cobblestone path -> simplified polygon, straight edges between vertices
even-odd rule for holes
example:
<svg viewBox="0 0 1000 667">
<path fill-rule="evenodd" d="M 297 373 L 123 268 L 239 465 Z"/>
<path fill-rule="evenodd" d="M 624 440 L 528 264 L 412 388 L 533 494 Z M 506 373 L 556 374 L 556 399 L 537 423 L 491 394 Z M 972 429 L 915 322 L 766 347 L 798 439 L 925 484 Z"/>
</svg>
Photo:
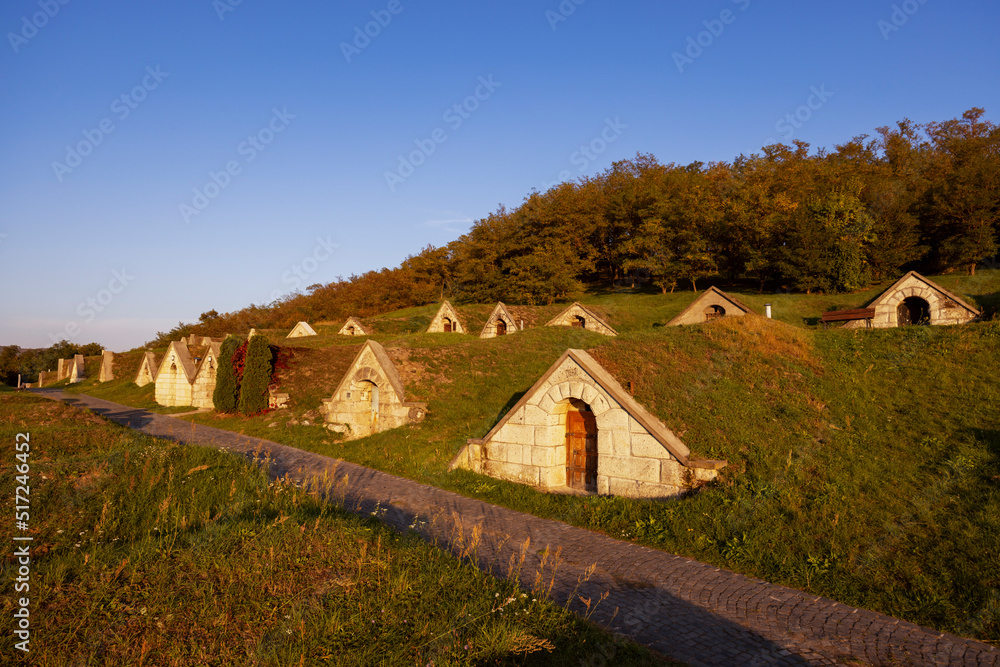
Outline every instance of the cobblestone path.
<svg viewBox="0 0 1000 667">
<path fill-rule="evenodd" d="M 457 553 L 473 553 L 480 566 L 502 577 L 513 571 L 527 589 L 539 578 L 552 585 L 552 596 L 561 603 L 572 596 L 571 608 L 586 616 L 585 600 L 590 598 L 590 619 L 640 643 L 692 665 L 762 666 L 767 665 L 1000 665 L 1000 650 L 984 643 L 942 633 L 878 613 L 857 608 L 667 553 L 624 542 L 552 520 L 538 518 L 364 467 L 275 443 L 143 411 L 87 396 L 66 394 L 57 390 L 37 390 L 42 395 L 88 409 L 144 433 L 186 443 L 211 446 L 241 454 L 255 460 L 271 459 L 271 475 L 304 481 L 326 475 L 335 500 L 356 513 L 378 513 L 385 522 L 403 531 L 416 524 L 424 536 Z"/>
</svg>

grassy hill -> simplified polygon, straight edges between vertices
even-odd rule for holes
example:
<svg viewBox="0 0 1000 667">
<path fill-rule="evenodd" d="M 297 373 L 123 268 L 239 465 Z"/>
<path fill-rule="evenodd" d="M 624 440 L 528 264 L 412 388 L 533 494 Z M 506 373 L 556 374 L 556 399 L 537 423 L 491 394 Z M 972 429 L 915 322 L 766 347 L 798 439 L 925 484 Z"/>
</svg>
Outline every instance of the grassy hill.
<svg viewBox="0 0 1000 667">
<path fill-rule="evenodd" d="M 185 447 L 132 432 L 86 412 L 39 397 L 7 392 L 0 404 L 0 437 L 13 444 L 17 433 L 29 432 L 32 556 L 30 587 L 31 664 L 52 667 L 74 664 L 169 665 L 183 664 L 336 665 L 584 664 L 614 656 L 618 665 L 675 665 L 599 629 L 549 601 L 540 590 L 526 596 L 511 582 L 499 580 L 411 535 L 399 535 L 374 519 L 352 516 L 291 485 L 270 482 L 264 473 L 241 459 L 202 447 Z M 0 493 L 14 497 L 13 448 L 0 464 Z M 8 637 L 13 637 L 13 595 L 0 599 Z M 0 648 L 0 662 L 17 665 L 23 657 L 8 640 Z M 18 563 L 9 555 L 0 568 L 8 581 L 13 581 Z M 12 522 L 7 522 L 4 535 L 9 545 Z"/>
<path fill-rule="evenodd" d="M 564 328 L 535 328 L 490 341 L 462 335 L 412 333 L 413 325 L 376 334 L 400 369 L 410 398 L 429 402 L 426 421 L 347 443 L 317 424 L 320 400 L 331 395 L 360 341 L 325 332 L 315 339 L 283 340 L 284 332 L 272 332 L 273 340 L 291 350 L 290 369 L 283 374 L 282 389 L 292 394 L 293 408 L 250 418 L 203 414 L 191 419 L 353 461 L 542 516 L 551 517 L 966 636 L 1000 642 L 1000 322 L 884 330 L 817 329 L 815 322 L 825 309 L 862 306 L 889 284 L 857 295 L 737 295 L 753 309 L 772 302 L 776 319 L 741 318 L 682 328 L 661 326 L 689 303 L 693 294 L 612 293 L 591 295 L 582 301 L 599 308 L 622 335 L 615 338 Z M 448 462 L 469 437 L 481 437 L 568 347 L 588 349 L 619 381 L 631 381 L 636 399 L 680 436 L 696 455 L 730 461 L 718 482 L 691 496 L 666 502 L 555 495 L 463 471 L 448 471 Z M 995 308 L 1000 294 L 1000 271 L 985 271 L 974 277 L 948 276 L 932 278 L 980 307 Z M 430 321 L 435 305 L 372 318 L 372 323 Z M 96 395 L 127 395 L 127 380 L 98 387 L 88 381 L 78 388 Z M 469 312 L 487 314 L 492 305 L 482 304 Z M 537 309 L 537 321 L 543 321 L 549 310 Z"/>
</svg>

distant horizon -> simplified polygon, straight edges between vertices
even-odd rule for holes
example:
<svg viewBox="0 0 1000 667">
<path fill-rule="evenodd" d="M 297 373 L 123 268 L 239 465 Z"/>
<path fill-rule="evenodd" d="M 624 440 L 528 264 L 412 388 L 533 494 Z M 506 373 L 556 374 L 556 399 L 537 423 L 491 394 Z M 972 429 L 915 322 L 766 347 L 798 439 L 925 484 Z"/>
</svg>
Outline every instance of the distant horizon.
<svg viewBox="0 0 1000 667">
<path fill-rule="evenodd" d="M 209 310 L 228 312 L 364 271 L 393 267 L 428 244 L 445 246 L 502 204 L 515 208 L 530 192 L 602 172 L 617 161 L 648 153 L 664 163 L 728 162 L 774 143 L 808 142 L 813 152 L 909 119 L 920 124 L 957 118 L 973 106 L 986 109 L 986 119 L 998 122 L 996 4 L 975 1 L 848 3 L 790 9 L 741 0 L 677 7 L 575 1 L 474 6 L 453 2 L 428 6 L 397 0 L 325 8 L 294 1 L 280 7 L 220 0 L 150 6 L 119 2 L 97 7 L 67 0 L 17 0 L 0 8 L 4 105 L 0 110 L 0 273 L 5 282 L 0 344 L 45 348 L 62 339 L 125 351 Z"/>
</svg>

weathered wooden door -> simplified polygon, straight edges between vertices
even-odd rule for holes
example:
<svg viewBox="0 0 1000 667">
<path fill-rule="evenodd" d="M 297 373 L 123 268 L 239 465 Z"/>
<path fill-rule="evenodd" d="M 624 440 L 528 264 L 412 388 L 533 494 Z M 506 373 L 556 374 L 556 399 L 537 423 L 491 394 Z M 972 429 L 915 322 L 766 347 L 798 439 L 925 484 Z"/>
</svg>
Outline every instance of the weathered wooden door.
<svg viewBox="0 0 1000 667">
<path fill-rule="evenodd" d="M 445 318 L 443 319 L 444 325 L 444 332 L 452 332 L 452 322 L 449 318 Z"/>
<path fill-rule="evenodd" d="M 501 319 L 497 321 L 496 328 L 496 335 L 501 336 L 506 335 L 507 331 L 507 326 L 504 320 Z"/>
<path fill-rule="evenodd" d="M 588 491 L 597 491 L 597 433 L 596 418 L 592 412 L 580 412 L 572 410 L 567 413 L 567 429 L 566 434 L 567 456 L 567 486 Z"/>
</svg>

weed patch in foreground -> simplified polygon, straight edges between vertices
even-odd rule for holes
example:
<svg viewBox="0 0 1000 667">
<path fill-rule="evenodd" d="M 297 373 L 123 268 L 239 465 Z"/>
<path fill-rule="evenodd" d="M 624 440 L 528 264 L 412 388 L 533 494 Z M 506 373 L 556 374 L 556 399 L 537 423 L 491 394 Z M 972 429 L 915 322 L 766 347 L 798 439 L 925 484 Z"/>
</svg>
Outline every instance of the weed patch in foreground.
<svg viewBox="0 0 1000 667">
<path fill-rule="evenodd" d="M 415 535 L 399 535 L 372 518 L 354 517 L 294 485 L 275 482 L 240 458 L 206 448 L 178 445 L 138 434 L 71 407 L 35 396 L 5 394 L 0 402 L 0 440 L 12 444 L 17 433 L 30 432 L 31 522 L 31 654 L 23 657 L 8 640 L 0 646 L 0 663 L 62 666 L 73 664 L 156 665 L 291 665 L 324 663 L 350 665 L 580 664 L 613 656 L 615 664 L 653 665 L 665 663 L 644 649 L 612 637 L 545 598 L 544 591 L 525 592 L 437 549 Z M 0 494 L 14 496 L 13 445 L 0 460 Z M 9 594 L 0 599 L 4 637 L 13 637 L 13 599 Z M 17 563 L 8 556 L 0 568 L 5 581 L 12 581 Z M 10 522 L 0 528 L 0 538 L 11 544 Z"/>
</svg>

